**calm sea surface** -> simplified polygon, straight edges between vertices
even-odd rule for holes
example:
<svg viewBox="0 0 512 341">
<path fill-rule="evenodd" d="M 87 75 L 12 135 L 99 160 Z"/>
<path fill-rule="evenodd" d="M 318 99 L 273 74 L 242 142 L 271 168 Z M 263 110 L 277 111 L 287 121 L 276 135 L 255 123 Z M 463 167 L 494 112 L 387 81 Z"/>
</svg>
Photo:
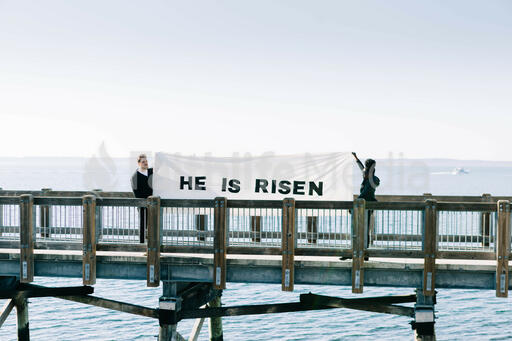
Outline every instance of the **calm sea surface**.
<svg viewBox="0 0 512 341">
<path fill-rule="evenodd" d="M 261 315 L 223 318 L 224 336 L 226 340 L 411 340 L 410 318 L 339 309 L 323 311 Z M 381 194 L 419 194 L 430 192 L 436 195 L 450 194 L 475 195 L 490 193 L 497 195 L 512 195 L 512 164 L 464 164 L 454 161 L 403 161 L 399 162 L 382 162 L 376 172 L 383 184 L 377 191 Z M 158 332 L 158 321 L 52 298 L 30 299 L 29 310 L 31 339 L 36 340 L 156 340 Z M 45 187 L 60 190 L 102 188 L 108 190 L 129 190 L 128 178 L 134 167 L 125 160 L 102 162 L 97 160 L 63 159 L 0 159 L 0 187 L 7 189 L 39 189 Z M 493 291 L 439 289 L 438 296 L 436 330 L 438 340 L 512 340 L 512 298 L 498 299 Z M 224 305 L 257 304 L 261 303 L 298 301 L 299 294 L 310 292 L 326 295 L 346 297 L 354 297 L 349 286 L 317 286 L 297 285 L 294 293 L 281 292 L 280 285 L 270 285 L 229 283 L 222 297 Z M 99 279 L 95 287 L 95 295 L 156 308 L 162 288 L 146 288 L 144 281 L 115 281 Z M 365 293 L 356 297 L 414 293 L 414 288 L 383 288 L 365 287 Z M 16 340 L 16 314 L 11 314 L 0 330 L 0 341 Z M 37 277 L 34 283 L 49 286 L 81 285 L 81 279 L 62 279 Z M 194 321 L 190 320 L 178 323 L 178 330 L 183 336 L 188 337 Z M 468 167 L 469 174 L 453 176 L 452 171 L 456 167 Z M 208 340 L 208 329 L 205 323 L 199 340 Z M 357 172 L 354 176 L 355 187 L 359 181 Z"/>
</svg>

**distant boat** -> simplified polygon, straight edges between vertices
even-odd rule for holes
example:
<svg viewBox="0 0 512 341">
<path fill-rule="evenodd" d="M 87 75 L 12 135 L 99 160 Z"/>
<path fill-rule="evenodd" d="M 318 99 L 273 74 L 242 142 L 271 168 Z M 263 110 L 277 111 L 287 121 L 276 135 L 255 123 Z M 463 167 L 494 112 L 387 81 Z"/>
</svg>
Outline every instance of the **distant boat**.
<svg viewBox="0 0 512 341">
<path fill-rule="evenodd" d="M 458 175 L 469 174 L 469 170 L 465 169 L 461 167 L 456 167 L 458 168 L 454 168 L 451 173 L 453 175 Z"/>
</svg>

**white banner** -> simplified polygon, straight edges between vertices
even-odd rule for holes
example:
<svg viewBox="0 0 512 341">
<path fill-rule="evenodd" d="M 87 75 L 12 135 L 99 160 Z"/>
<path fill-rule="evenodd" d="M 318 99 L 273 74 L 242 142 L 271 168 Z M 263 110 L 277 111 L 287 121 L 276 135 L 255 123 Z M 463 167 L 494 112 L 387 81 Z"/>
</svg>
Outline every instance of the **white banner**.
<svg viewBox="0 0 512 341">
<path fill-rule="evenodd" d="M 154 164 L 153 184 L 154 194 L 162 198 L 181 199 L 212 199 L 216 197 L 226 197 L 230 199 L 261 200 L 281 200 L 285 198 L 292 197 L 298 200 L 352 200 L 352 155 L 348 153 L 279 155 L 270 154 L 254 157 L 208 157 L 185 156 L 163 153 L 156 153 Z"/>
</svg>

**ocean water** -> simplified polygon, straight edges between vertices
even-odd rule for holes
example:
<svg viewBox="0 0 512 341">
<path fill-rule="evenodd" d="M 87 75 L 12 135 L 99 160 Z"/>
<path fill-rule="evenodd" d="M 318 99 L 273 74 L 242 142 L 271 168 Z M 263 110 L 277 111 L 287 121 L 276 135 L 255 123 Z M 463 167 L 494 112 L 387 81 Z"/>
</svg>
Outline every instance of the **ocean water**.
<svg viewBox="0 0 512 341">
<path fill-rule="evenodd" d="M 342 309 L 320 311 L 259 315 L 223 318 L 224 340 L 410 340 L 413 334 L 409 324 L 411 318 Z M 421 194 L 427 192 L 437 195 L 480 195 L 487 192 L 496 195 L 512 195 L 512 163 L 463 162 L 451 160 L 403 160 L 390 162 L 385 160 L 380 162 L 376 172 L 382 183 L 377 192 L 381 194 Z M 32 340 L 157 340 L 158 324 L 156 320 L 52 298 L 31 298 L 29 302 L 30 331 Z M 86 190 L 99 187 L 108 190 L 129 190 L 128 177 L 134 168 L 124 159 L 91 167 L 91 160 L 77 159 L 0 159 L 0 187 L 7 189 L 38 189 L 48 187 L 58 190 Z M 439 289 L 436 310 L 436 334 L 438 340 L 512 340 L 512 298 L 496 298 L 493 290 L 467 290 Z M 224 305 L 259 304 L 277 302 L 281 303 L 297 301 L 301 293 L 311 292 L 319 294 L 343 297 L 356 297 L 413 294 L 415 288 L 403 288 L 365 287 L 364 295 L 354 295 L 348 286 L 319 286 L 297 285 L 294 293 L 282 292 L 281 285 L 228 283 L 222 299 Z M 98 279 L 94 295 L 156 308 L 162 288 L 147 288 L 144 281 L 118 281 Z M 0 340 L 16 340 L 16 316 L 13 312 L 0 329 Z M 69 278 L 56 279 L 36 277 L 35 283 L 48 286 L 81 285 L 81 279 Z M 178 331 L 187 339 L 193 324 L 194 320 L 186 320 L 178 323 Z M 456 167 L 469 168 L 469 174 L 453 176 L 452 171 Z M 200 334 L 200 340 L 208 340 L 208 330 L 206 322 Z M 359 181 L 358 174 L 354 172 L 354 189 Z M 111 175 L 101 178 L 106 171 Z M 104 183 L 95 182 L 100 177 Z M 6 301 L 0 300 L 1 306 Z"/>
</svg>

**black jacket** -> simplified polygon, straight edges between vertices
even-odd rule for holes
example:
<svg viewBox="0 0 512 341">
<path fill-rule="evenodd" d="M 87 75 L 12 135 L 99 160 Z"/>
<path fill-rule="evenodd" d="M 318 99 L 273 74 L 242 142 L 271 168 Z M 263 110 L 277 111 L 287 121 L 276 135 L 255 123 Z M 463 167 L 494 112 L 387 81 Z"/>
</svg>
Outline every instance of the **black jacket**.
<svg viewBox="0 0 512 341">
<path fill-rule="evenodd" d="M 148 168 L 148 176 L 143 175 L 137 169 L 131 178 L 131 186 L 136 198 L 147 198 L 153 194 L 152 183 L 153 168 Z"/>
</svg>

